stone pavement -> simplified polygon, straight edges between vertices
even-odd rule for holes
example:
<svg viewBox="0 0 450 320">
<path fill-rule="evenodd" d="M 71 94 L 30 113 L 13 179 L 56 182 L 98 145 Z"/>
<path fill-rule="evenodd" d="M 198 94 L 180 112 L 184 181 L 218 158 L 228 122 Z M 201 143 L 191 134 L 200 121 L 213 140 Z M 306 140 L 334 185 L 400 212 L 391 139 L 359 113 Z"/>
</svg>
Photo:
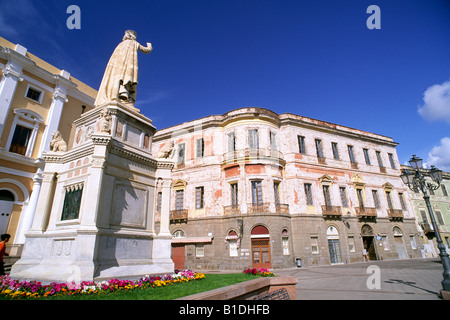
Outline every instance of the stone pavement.
<svg viewBox="0 0 450 320">
<path fill-rule="evenodd" d="M 403 260 L 373 261 L 362 263 L 340 265 L 322 266 L 273 270 L 277 276 L 296 276 L 300 279 L 297 288 L 297 300 L 441 300 L 440 291 L 442 289 L 443 269 L 440 259 L 407 259 Z M 370 271 L 369 266 L 377 266 L 374 271 Z M 375 288 L 369 290 L 368 283 Z M 376 274 L 380 275 L 377 283 Z"/>
</svg>

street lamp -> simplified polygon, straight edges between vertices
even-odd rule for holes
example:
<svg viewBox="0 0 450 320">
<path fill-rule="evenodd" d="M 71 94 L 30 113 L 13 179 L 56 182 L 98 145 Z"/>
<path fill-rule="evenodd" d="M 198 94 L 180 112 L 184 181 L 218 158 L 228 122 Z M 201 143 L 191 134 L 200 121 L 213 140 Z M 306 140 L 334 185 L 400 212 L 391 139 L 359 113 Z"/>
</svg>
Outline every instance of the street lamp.
<svg viewBox="0 0 450 320">
<path fill-rule="evenodd" d="M 450 261 L 449 256 L 446 251 L 445 245 L 443 243 L 435 218 L 430 201 L 430 197 L 427 190 L 437 190 L 440 186 L 442 178 L 442 171 L 432 166 L 428 172 L 425 172 L 422 166 L 422 159 L 414 155 L 409 162 L 413 170 L 406 169 L 402 169 L 401 178 L 404 183 L 413 191 L 420 189 L 423 194 L 423 197 L 426 203 L 432 225 L 434 229 L 438 246 L 440 256 L 444 270 L 443 275 L 444 279 L 441 283 L 445 291 L 450 291 Z M 425 176 L 430 176 L 431 178 L 436 184 L 428 183 L 425 180 Z"/>
</svg>

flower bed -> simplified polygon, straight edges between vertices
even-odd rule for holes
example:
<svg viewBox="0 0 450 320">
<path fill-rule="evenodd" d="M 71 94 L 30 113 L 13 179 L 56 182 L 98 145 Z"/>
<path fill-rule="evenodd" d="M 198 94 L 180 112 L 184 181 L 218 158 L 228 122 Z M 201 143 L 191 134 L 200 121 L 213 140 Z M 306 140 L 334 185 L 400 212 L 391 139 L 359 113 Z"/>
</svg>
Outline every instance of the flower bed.
<svg viewBox="0 0 450 320">
<path fill-rule="evenodd" d="M 267 269 L 261 268 L 262 269 L 254 268 L 249 268 L 243 271 L 243 273 L 247 274 L 258 275 L 262 277 L 274 277 L 275 275 Z"/>
<path fill-rule="evenodd" d="M 13 299 L 30 298 L 39 298 L 53 296 L 74 295 L 104 294 L 114 292 L 141 289 L 152 287 L 160 287 L 172 285 L 179 283 L 183 283 L 206 278 L 203 273 L 196 273 L 190 270 L 183 270 L 171 275 L 167 274 L 162 276 L 146 276 L 136 281 L 112 279 L 108 281 L 96 282 L 90 281 L 86 281 L 79 283 L 69 282 L 71 283 L 52 283 L 48 285 L 44 285 L 40 282 L 34 281 L 19 281 L 11 279 L 9 276 L 0 276 L 0 295 Z"/>
</svg>

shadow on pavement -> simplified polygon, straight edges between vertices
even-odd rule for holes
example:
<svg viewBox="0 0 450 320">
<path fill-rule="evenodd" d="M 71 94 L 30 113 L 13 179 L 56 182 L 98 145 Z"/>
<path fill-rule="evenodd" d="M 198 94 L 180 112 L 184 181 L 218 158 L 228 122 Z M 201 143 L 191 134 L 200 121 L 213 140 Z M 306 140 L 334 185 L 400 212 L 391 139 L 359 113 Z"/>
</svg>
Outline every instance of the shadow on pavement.
<svg viewBox="0 0 450 320">
<path fill-rule="evenodd" d="M 393 279 L 389 279 L 389 281 L 383 281 L 386 283 L 394 283 L 406 285 L 417 289 L 422 290 L 428 293 L 438 295 L 436 296 L 440 296 L 440 293 L 422 288 L 415 285 L 417 283 L 413 282 L 408 282 L 403 280 Z"/>
</svg>

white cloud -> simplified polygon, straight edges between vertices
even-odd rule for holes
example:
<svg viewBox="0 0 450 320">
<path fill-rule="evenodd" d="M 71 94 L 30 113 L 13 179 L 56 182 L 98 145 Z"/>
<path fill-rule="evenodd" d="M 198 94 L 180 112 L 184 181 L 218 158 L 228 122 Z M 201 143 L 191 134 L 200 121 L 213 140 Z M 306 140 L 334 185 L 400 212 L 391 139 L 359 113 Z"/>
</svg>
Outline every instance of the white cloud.
<svg viewBox="0 0 450 320">
<path fill-rule="evenodd" d="M 18 32 L 19 33 L 17 29 L 7 22 L 7 17 L 9 13 L 8 14 L 7 5 L 4 10 L 3 8 L 0 12 L 0 29 L 2 32 L 3 37 L 12 37 L 17 36 Z"/>
<path fill-rule="evenodd" d="M 136 104 L 135 103 L 136 107 L 143 108 L 157 101 L 165 99 L 169 96 L 168 92 L 160 92 L 142 93 L 142 91 L 140 96 L 139 90 L 139 86 L 138 89 Z"/>
<path fill-rule="evenodd" d="M 450 80 L 441 84 L 437 84 L 430 87 L 424 92 L 424 105 L 418 109 L 419 114 L 425 119 L 430 121 L 437 120 L 443 120 L 448 123 L 450 123 Z"/>
<path fill-rule="evenodd" d="M 428 155 L 427 164 L 429 166 L 434 165 L 439 169 L 450 173 L 450 137 L 445 137 L 441 139 L 440 144 L 432 148 Z"/>
</svg>

